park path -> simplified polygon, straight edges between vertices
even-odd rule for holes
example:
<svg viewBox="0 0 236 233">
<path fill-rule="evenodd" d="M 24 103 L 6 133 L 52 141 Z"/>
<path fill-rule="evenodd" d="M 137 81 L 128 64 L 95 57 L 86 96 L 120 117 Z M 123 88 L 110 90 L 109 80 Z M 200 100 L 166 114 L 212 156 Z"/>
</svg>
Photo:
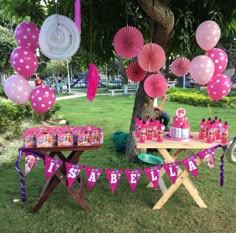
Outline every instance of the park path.
<svg viewBox="0 0 236 233">
<path fill-rule="evenodd" d="M 66 96 L 56 97 L 56 99 L 57 101 L 62 100 L 71 99 L 75 98 L 86 97 L 87 95 L 87 93 L 86 92 L 72 91 L 71 90 L 71 95 Z M 109 95 L 109 93 L 106 94 L 106 93 L 102 94 L 96 94 L 99 95 Z"/>
</svg>

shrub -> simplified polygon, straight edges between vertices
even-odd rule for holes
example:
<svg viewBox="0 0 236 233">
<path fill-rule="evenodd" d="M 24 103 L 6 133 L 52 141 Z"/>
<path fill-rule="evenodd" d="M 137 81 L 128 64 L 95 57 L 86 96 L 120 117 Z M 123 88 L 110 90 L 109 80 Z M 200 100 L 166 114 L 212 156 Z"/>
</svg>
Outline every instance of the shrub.
<svg viewBox="0 0 236 233">
<path fill-rule="evenodd" d="M 216 107 L 226 107 L 230 105 L 231 104 L 230 99 L 229 97 L 226 97 L 219 101 L 212 101 L 209 97 L 204 95 L 201 91 L 192 92 L 186 91 L 188 92 L 178 91 L 177 92 L 173 92 L 168 94 L 170 101 L 172 101 L 187 104 L 197 106 L 208 106 L 208 105 Z"/>
</svg>

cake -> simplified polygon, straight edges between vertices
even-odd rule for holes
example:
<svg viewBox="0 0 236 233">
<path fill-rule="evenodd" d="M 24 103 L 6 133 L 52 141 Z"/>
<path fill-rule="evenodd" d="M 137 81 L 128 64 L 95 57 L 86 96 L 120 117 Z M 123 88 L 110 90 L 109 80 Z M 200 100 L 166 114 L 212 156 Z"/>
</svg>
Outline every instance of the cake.
<svg viewBox="0 0 236 233">
<path fill-rule="evenodd" d="M 173 122 L 170 128 L 170 131 L 168 135 L 169 138 L 179 140 L 189 139 L 191 138 L 190 131 L 190 125 L 186 116 L 186 112 L 185 109 L 181 108 L 180 108 L 176 110 L 176 114 L 173 118 Z"/>
</svg>

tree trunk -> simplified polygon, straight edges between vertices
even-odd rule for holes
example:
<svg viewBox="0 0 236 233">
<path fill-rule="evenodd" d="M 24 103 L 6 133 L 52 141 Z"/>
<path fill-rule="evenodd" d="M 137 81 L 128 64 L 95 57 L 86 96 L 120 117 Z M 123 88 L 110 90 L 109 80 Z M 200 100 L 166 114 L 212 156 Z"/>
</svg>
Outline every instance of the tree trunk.
<svg viewBox="0 0 236 233">
<path fill-rule="evenodd" d="M 168 6 L 163 4 L 158 1 L 144 0 L 139 0 L 138 2 L 142 8 L 153 21 L 152 26 L 152 43 L 156 43 L 165 48 L 170 37 L 173 29 L 174 23 L 174 17 L 173 13 Z M 137 149 L 135 145 L 135 140 L 133 134 L 135 127 L 135 121 L 136 117 L 141 117 L 143 120 L 149 116 L 152 118 L 156 118 L 155 114 L 156 114 L 153 110 L 153 99 L 147 96 L 144 90 L 144 80 L 140 82 L 138 90 L 136 94 L 135 100 L 132 117 L 130 127 L 130 135 L 128 139 L 126 150 L 126 156 L 130 161 L 134 161 L 137 155 L 143 151 Z"/>
</svg>

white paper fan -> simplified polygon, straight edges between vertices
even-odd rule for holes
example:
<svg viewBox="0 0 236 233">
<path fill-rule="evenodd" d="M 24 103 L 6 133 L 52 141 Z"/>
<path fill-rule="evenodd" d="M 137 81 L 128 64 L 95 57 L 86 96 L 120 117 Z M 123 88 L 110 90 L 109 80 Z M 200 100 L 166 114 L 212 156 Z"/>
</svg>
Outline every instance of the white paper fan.
<svg viewBox="0 0 236 233">
<path fill-rule="evenodd" d="M 77 27 L 72 20 L 67 17 L 57 14 L 48 17 L 44 22 L 41 28 L 39 36 L 39 44 L 41 51 L 44 55 L 50 59 L 55 60 L 65 60 L 69 58 L 75 54 L 79 47 L 80 43 L 80 34 Z"/>
</svg>

